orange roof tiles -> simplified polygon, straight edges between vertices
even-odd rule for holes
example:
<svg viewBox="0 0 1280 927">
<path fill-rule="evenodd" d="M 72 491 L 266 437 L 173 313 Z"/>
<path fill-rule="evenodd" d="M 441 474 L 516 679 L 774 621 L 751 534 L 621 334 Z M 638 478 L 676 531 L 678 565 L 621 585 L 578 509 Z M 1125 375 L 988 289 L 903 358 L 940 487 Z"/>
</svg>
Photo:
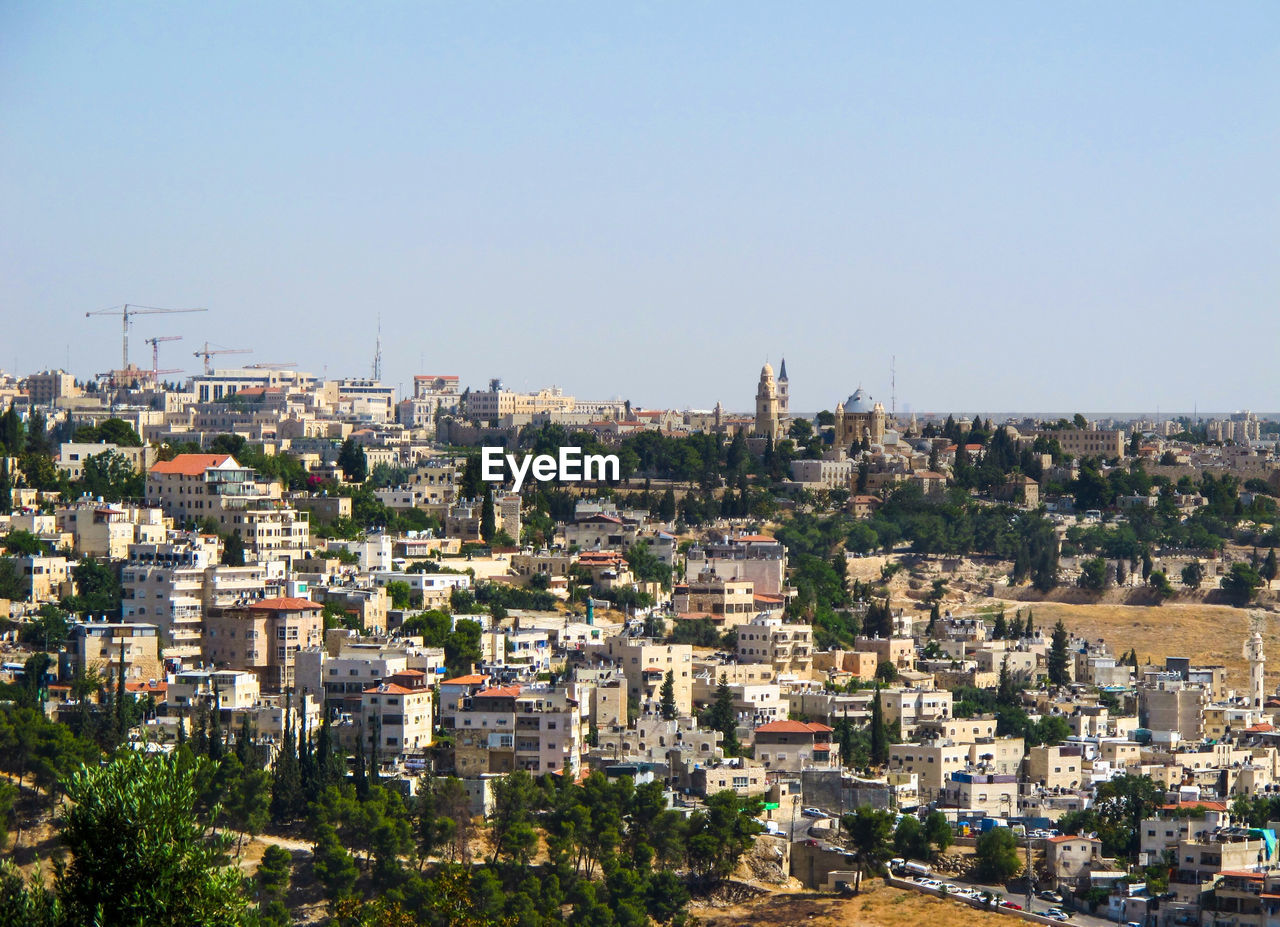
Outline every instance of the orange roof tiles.
<svg viewBox="0 0 1280 927">
<path fill-rule="evenodd" d="M 424 688 L 413 689 L 396 684 L 381 684 L 378 686 L 363 690 L 363 694 L 411 694 L 427 692 L 428 690 Z"/>
<path fill-rule="evenodd" d="M 482 690 L 475 693 L 475 697 L 515 697 L 521 695 L 522 687 L 517 685 L 502 687 L 496 687 Z"/>
<path fill-rule="evenodd" d="M 265 599 L 254 603 L 249 606 L 251 610 L 268 611 L 288 611 L 311 610 L 318 611 L 322 610 L 322 606 L 308 599 L 296 597 L 280 597 L 278 598 Z"/>
<path fill-rule="evenodd" d="M 482 684 L 488 681 L 488 676 L 478 674 L 470 674 L 442 681 L 441 685 L 467 685 Z"/>
<path fill-rule="evenodd" d="M 819 723 L 810 723 L 788 720 L 767 723 L 756 728 L 756 733 L 818 733 L 831 732 L 835 729 Z"/>
<path fill-rule="evenodd" d="M 184 475 L 189 476 L 200 476 L 209 468 L 219 466 L 229 459 L 229 455 L 207 454 L 179 454 L 171 460 L 158 462 L 152 465 L 150 469 L 151 473 Z"/>
</svg>

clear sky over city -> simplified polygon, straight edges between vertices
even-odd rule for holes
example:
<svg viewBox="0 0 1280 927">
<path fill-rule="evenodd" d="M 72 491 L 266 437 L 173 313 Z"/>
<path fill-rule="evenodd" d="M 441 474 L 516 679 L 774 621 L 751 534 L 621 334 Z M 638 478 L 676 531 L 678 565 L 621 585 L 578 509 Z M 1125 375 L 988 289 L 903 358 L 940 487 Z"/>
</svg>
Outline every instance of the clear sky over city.
<svg viewBox="0 0 1280 927">
<path fill-rule="evenodd" d="M 4 319 L 0 367 L 20 373 L 64 365 L 83 377 L 118 365 L 119 321 L 83 313 L 119 303 L 210 307 L 209 314 L 138 319 L 131 356 L 149 365 L 145 336 L 184 335 L 161 348 L 161 366 L 197 371 L 199 341 L 255 350 L 235 361 L 289 362 L 328 375 L 369 375 L 381 316 L 384 380 L 408 386 L 414 373 L 456 373 L 472 387 L 498 376 L 515 389 L 553 385 L 588 399 L 623 396 L 642 406 L 751 408 L 761 363 L 786 357 L 796 411 L 831 408 L 860 384 L 888 406 L 890 358 L 896 354 L 898 406 L 922 411 L 1280 409 L 1280 6 L 1274 3 L 706 4 L 4 3 L 0 8 L 0 290 Z"/>
</svg>

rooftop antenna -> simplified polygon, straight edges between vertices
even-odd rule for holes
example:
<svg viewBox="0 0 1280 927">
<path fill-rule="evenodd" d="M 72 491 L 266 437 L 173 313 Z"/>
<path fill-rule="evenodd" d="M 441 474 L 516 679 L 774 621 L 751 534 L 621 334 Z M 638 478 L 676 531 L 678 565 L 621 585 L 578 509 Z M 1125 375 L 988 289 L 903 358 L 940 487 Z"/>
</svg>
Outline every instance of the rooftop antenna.
<svg viewBox="0 0 1280 927">
<path fill-rule="evenodd" d="M 896 355 L 891 355 L 891 418 L 896 418 Z"/>
<path fill-rule="evenodd" d="M 377 334 L 374 359 L 372 368 L 374 381 L 380 381 L 382 369 L 382 358 L 380 334 L 380 315 L 379 313 L 377 324 Z"/>
</svg>

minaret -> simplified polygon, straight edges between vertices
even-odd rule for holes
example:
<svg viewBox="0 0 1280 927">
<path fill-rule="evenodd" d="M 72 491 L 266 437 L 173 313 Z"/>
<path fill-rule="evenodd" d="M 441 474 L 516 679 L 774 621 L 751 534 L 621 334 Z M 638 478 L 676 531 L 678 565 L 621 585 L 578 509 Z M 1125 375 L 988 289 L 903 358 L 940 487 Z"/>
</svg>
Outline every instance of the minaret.
<svg viewBox="0 0 1280 927">
<path fill-rule="evenodd" d="M 1250 676 L 1250 707 L 1261 710 L 1264 704 L 1265 655 L 1262 632 L 1265 622 L 1264 612 L 1254 610 L 1250 614 L 1251 635 L 1244 648 L 1244 655 L 1249 662 Z"/>
</svg>

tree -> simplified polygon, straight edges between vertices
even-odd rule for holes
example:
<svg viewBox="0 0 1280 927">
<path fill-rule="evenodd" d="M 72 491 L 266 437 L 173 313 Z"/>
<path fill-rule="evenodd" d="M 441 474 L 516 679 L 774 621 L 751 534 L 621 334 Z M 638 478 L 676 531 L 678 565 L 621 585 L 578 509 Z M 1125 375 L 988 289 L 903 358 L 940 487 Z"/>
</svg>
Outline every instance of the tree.
<svg viewBox="0 0 1280 927">
<path fill-rule="evenodd" d="M 891 685 L 897 681 L 899 677 L 899 673 L 895 664 L 887 660 L 883 660 L 878 663 L 874 678 L 887 685 Z"/>
<path fill-rule="evenodd" d="M 1168 598 L 1174 594 L 1173 588 L 1169 582 L 1164 571 L 1160 570 L 1153 570 L 1148 579 L 1148 584 L 1155 592 L 1158 598 L 1162 600 Z"/>
<path fill-rule="evenodd" d="M 130 424 L 120 418 L 109 418 L 94 426 L 85 426 L 77 429 L 74 436 L 76 441 L 88 443 L 104 443 L 124 447 L 141 447 L 143 443 L 142 439 Z"/>
<path fill-rule="evenodd" d="M 1056 685 L 1068 685 L 1071 680 L 1069 669 L 1070 660 L 1069 647 L 1069 635 L 1061 619 L 1059 619 L 1053 630 L 1049 652 L 1047 656 L 1047 666 L 1049 682 Z"/>
<path fill-rule="evenodd" d="M 410 605 L 410 598 L 412 590 L 408 582 L 402 581 L 392 581 L 387 583 L 386 590 L 391 600 L 392 607 L 396 609 L 407 609 Z"/>
<path fill-rule="evenodd" d="M 673 671 L 667 670 L 660 692 L 661 706 L 661 713 L 664 720 L 674 720 L 678 717 L 678 713 L 675 699 Z"/>
<path fill-rule="evenodd" d="M 326 897 L 332 904 L 350 895 L 359 877 L 359 872 L 351 855 L 342 844 L 332 824 L 322 819 L 314 825 L 313 860 L 314 871 L 322 886 Z"/>
<path fill-rule="evenodd" d="M 367 479 L 369 470 L 367 457 L 363 448 L 354 439 L 349 437 L 341 445 L 336 463 L 343 472 L 344 479 L 349 483 L 362 483 Z"/>
<path fill-rule="evenodd" d="M 194 923 L 219 927 L 242 924 L 245 905 L 239 870 L 224 863 L 230 836 L 212 833 L 196 813 L 197 780 L 206 770 L 204 761 L 188 762 L 177 756 L 153 756 L 125 750 L 105 766 L 84 767 L 64 781 L 68 804 L 58 822 L 72 862 L 57 874 L 55 891 L 71 924 L 140 924 L 183 927 Z"/>
<path fill-rule="evenodd" d="M 1023 869 L 1016 837 L 1010 828 L 997 826 L 980 835 L 976 847 L 976 868 L 981 879 L 986 882 L 1003 884 Z"/>
<path fill-rule="evenodd" d="M 538 806 L 537 786 L 525 770 L 518 770 L 494 782 L 494 802 L 489 835 L 491 850 L 490 865 L 506 860 L 521 866 L 528 865 L 537 846 L 537 834 L 534 828 L 534 814 Z"/>
<path fill-rule="evenodd" d="M 1257 590 L 1263 583 L 1263 579 L 1259 574 L 1248 562 L 1239 561 L 1232 564 L 1229 571 L 1220 581 L 1220 586 L 1228 596 L 1238 604 L 1243 604 L 1252 600 Z"/>
<path fill-rule="evenodd" d="M 762 799 L 740 796 L 731 790 L 724 790 L 708 797 L 703 811 L 696 812 L 689 818 L 687 847 L 689 867 L 705 882 L 722 880 L 732 873 L 741 857 L 752 844 L 763 828 L 755 819 L 763 810 Z"/>
<path fill-rule="evenodd" d="M 1187 564 L 1181 572 L 1182 583 L 1194 589 L 1199 589 L 1202 584 L 1204 577 L 1204 567 L 1197 559 Z"/>
<path fill-rule="evenodd" d="M 888 731 L 884 716 L 881 694 L 879 684 L 877 684 L 871 707 L 870 730 L 870 763 L 874 766 L 882 766 L 887 764 L 889 756 Z"/>
<path fill-rule="evenodd" d="M 925 860 L 931 856 L 930 846 L 924 830 L 918 818 L 909 814 L 903 816 L 893 834 L 893 849 L 900 856 L 908 859 Z"/>
<path fill-rule="evenodd" d="M 860 873 L 872 875 L 880 871 L 885 860 L 889 858 L 894 816 L 891 812 L 866 806 L 842 817 L 841 825 L 848 837 L 849 845 L 857 854 Z"/>
<path fill-rule="evenodd" d="M 932 811 L 925 819 L 924 826 L 926 837 L 937 853 L 943 853 L 953 842 L 953 833 L 950 823 L 941 811 Z"/>
<path fill-rule="evenodd" d="M 1106 560 L 1101 557 L 1092 557 L 1082 562 L 1078 584 L 1082 588 L 1097 591 L 1101 590 L 1105 587 L 1109 570 Z"/>
<path fill-rule="evenodd" d="M 480 526 L 481 537 L 487 543 L 492 542 L 496 529 L 496 520 L 492 484 L 486 484 L 482 504 Z"/>
<path fill-rule="evenodd" d="M 1268 582 L 1275 580 L 1280 569 L 1277 564 L 1276 548 L 1272 547 L 1259 570 L 1259 575 Z"/>
<path fill-rule="evenodd" d="M 239 531 L 231 531 L 223 539 L 223 549 L 221 557 L 221 564 L 228 566 L 245 566 L 245 546 Z"/>
<path fill-rule="evenodd" d="M 291 854 L 281 847 L 273 844 L 267 847 L 262 857 L 255 878 L 258 890 L 258 927 L 289 927 L 293 921 L 285 903 L 291 872 Z"/>
<path fill-rule="evenodd" d="M 712 704 L 703 717 L 704 725 L 709 729 L 719 731 L 722 735 L 721 744 L 726 756 L 735 756 L 739 751 L 739 744 L 737 736 L 737 718 L 732 691 L 727 682 L 727 677 L 722 673 Z"/>
<path fill-rule="evenodd" d="M 675 520 L 676 510 L 676 502 L 674 492 L 670 487 L 663 494 L 659 501 L 657 512 L 659 520 L 664 523 L 670 523 Z"/>
</svg>

